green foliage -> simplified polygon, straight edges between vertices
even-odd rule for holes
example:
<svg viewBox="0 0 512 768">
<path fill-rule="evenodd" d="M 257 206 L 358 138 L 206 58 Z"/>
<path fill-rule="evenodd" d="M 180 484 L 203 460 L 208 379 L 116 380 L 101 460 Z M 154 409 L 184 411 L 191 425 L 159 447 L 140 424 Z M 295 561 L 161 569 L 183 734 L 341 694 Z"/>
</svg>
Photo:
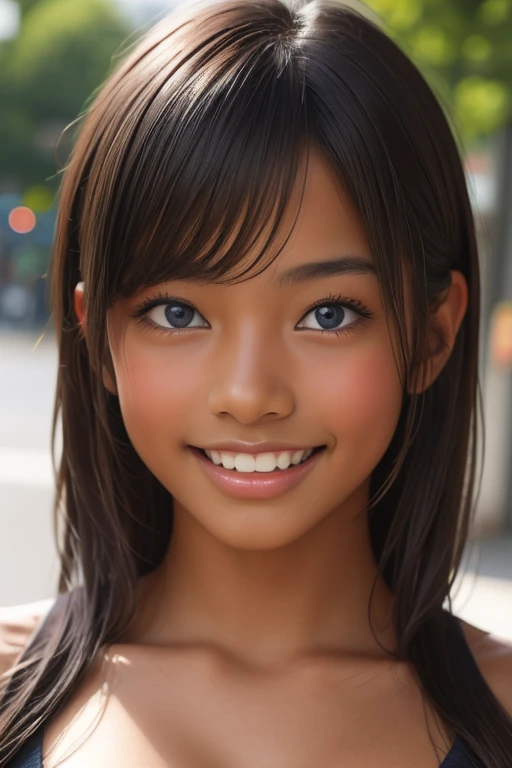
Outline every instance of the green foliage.
<svg viewBox="0 0 512 768">
<path fill-rule="evenodd" d="M 366 0 L 366 4 L 380 17 L 389 31 L 415 61 L 435 89 L 441 92 L 442 99 L 454 117 L 457 129 L 463 139 L 470 142 L 495 131 L 512 119 L 512 0 Z"/>
<path fill-rule="evenodd" d="M 26 15 L 34 6 L 40 2 L 40 0 L 17 0 L 18 4 L 20 7 L 22 17 L 26 16 Z"/>
<path fill-rule="evenodd" d="M 25 193 L 21 204 L 29 208 L 37 214 L 46 212 L 51 208 L 54 201 L 54 197 L 47 186 L 37 185 L 29 188 Z"/>
<path fill-rule="evenodd" d="M 108 0 L 23 0 L 21 29 L 17 39 L 0 46 L 0 102 L 2 106 L 2 119 L 0 123 L 0 180 L 18 186 L 20 191 L 31 185 L 48 183 L 53 192 L 59 182 L 55 176 L 62 163 L 56 160 L 56 144 L 63 131 L 80 113 L 91 94 L 103 81 L 115 64 L 113 57 L 127 38 L 131 30 Z"/>
<path fill-rule="evenodd" d="M 466 134 L 473 137 L 494 132 L 502 126 L 510 117 L 510 96 L 509 89 L 502 83 L 473 75 L 463 78 L 455 85 L 454 96 L 455 113 L 461 126 L 465 127 Z"/>
<path fill-rule="evenodd" d="M 101 0 L 90 0 L 71 3 L 67 0 L 46 0 L 37 4 L 26 17 L 12 55 L 7 63 L 6 73 L 21 98 L 30 96 L 30 109 L 34 119 L 47 119 L 48 115 L 66 120 L 78 113 L 90 92 L 97 87 L 104 77 L 112 56 L 127 32 L 124 28 L 120 30 L 119 20 L 111 7 Z"/>
<path fill-rule="evenodd" d="M 65 160 L 55 148 L 65 128 L 73 122 L 116 63 L 115 55 L 120 52 L 131 31 L 109 0 L 18 0 L 22 13 L 21 32 L 15 40 L 0 44 L 0 103 L 3 109 L 0 124 L 0 187 L 11 186 L 21 192 L 35 185 L 46 185 L 53 195 L 58 185 L 58 172 Z M 465 141 L 477 139 L 503 126 L 512 117 L 512 0 L 366 0 L 366 4 L 382 19 L 386 28 L 416 62 L 455 118 L 457 130 Z M 358 0 L 343 0 L 356 5 Z"/>
</svg>

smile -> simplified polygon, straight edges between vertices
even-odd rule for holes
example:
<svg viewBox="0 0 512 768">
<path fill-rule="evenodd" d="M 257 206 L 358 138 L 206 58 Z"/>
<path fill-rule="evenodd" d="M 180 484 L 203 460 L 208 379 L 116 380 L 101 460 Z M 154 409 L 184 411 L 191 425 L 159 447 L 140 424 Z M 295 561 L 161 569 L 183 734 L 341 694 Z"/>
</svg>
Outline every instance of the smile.
<svg viewBox="0 0 512 768">
<path fill-rule="evenodd" d="M 218 452 L 227 457 L 226 463 L 233 468 L 226 468 L 222 460 L 217 464 L 200 448 L 189 446 L 190 451 L 195 456 L 208 479 L 223 493 L 241 498 L 262 499 L 277 496 L 293 489 L 303 481 L 323 456 L 326 446 L 303 450 L 292 453 L 286 451 L 277 455 L 272 453 L 252 455 L 246 454 L 228 454 L 224 452 Z M 256 461 L 264 456 L 264 468 L 256 469 Z M 248 464 L 247 459 L 253 461 L 248 470 L 244 469 Z M 296 463 L 292 462 L 295 457 Z"/>
<path fill-rule="evenodd" d="M 321 447 L 295 451 L 267 452 L 256 454 L 238 453 L 199 449 L 212 463 L 223 468 L 243 473 L 264 473 L 278 471 L 283 471 L 303 463 L 309 459 L 314 451 L 321 450 Z"/>
</svg>

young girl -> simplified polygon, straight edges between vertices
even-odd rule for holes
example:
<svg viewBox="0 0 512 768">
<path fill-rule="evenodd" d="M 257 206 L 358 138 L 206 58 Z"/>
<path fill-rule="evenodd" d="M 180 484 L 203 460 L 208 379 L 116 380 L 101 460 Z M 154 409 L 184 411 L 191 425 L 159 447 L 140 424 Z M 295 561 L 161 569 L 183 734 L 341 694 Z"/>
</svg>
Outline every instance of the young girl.
<svg viewBox="0 0 512 768">
<path fill-rule="evenodd" d="M 5 653 L 0 725 L 1 766 L 193 768 L 509 768 L 512 762 L 512 647 L 454 617 L 448 600 L 472 519 L 476 455 L 479 278 L 474 226 L 461 162 L 446 117 L 421 75 L 391 40 L 363 15 L 339 3 L 230 0 L 174 14 L 151 30 L 108 80 L 89 109 L 63 178 L 53 264 L 53 299 L 60 358 L 56 410 L 62 421 L 63 451 L 57 478 L 57 530 L 62 566 L 58 598 L 47 616 L 30 620 L 16 660 Z"/>
</svg>

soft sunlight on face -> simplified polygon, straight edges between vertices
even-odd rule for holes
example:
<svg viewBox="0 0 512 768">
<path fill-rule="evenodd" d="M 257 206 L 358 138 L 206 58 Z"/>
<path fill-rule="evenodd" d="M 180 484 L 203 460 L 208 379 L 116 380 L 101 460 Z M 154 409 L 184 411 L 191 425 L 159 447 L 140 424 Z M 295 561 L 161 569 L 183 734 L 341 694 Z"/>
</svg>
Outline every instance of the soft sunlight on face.
<svg viewBox="0 0 512 768">
<path fill-rule="evenodd" d="M 338 185 L 328 165 L 317 153 L 311 154 L 302 208 L 295 229 L 280 255 L 263 273 L 243 283 L 225 286 L 176 281 L 144 290 L 129 300 L 120 301 L 109 313 L 109 338 L 122 414 L 132 443 L 147 466 L 174 497 L 174 511 L 189 516 L 218 539 L 240 549 L 274 549 L 296 540 L 333 513 L 350 523 L 363 509 L 368 499 L 370 475 L 391 441 L 400 414 L 402 391 L 376 276 L 369 271 L 317 277 L 301 282 L 278 284 L 279 276 L 294 266 L 349 257 L 371 261 L 368 243 L 357 211 Z M 269 499 L 238 499 L 216 488 L 190 446 L 207 447 L 231 440 L 286 443 L 298 447 L 328 446 L 313 468 L 296 487 Z M 161 301 L 137 318 L 132 314 L 147 298 Z M 164 296 L 180 297 L 180 327 L 173 320 L 172 301 Z"/>
</svg>

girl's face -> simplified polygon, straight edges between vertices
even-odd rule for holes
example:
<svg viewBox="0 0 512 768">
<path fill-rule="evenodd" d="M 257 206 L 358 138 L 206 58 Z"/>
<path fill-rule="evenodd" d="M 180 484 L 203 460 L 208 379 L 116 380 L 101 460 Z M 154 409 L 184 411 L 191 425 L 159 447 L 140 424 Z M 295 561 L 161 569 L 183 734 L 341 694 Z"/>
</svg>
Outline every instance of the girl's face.
<svg viewBox="0 0 512 768">
<path fill-rule="evenodd" d="M 293 542 L 333 513 L 350 523 L 368 501 L 370 476 L 391 441 L 401 410 L 402 389 L 368 243 L 357 211 L 337 183 L 327 163 L 319 154 L 311 153 L 303 201 L 296 227 L 280 255 L 263 273 L 242 283 L 227 286 L 207 285 L 180 280 L 145 289 L 132 298 L 118 302 L 109 314 L 109 339 L 119 400 L 127 432 L 141 459 L 173 496 L 175 514 L 185 514 L 225 544 L 244 549 L 271 549 Z M 254 451 L 241 448 L 233 453 L 279 453 L 285 449 L 326 447 L 299 468 L 248 475 L 233 469 L 216 470 L 215 465 L 191 447 L 210 449 L 234 441 L 252 444 Z M 242 489 L 215 479 L 221 474 L 235 481 L 247 480 Z M 297 209 L 290 204 L 291 218 Z"/>
</svg>

